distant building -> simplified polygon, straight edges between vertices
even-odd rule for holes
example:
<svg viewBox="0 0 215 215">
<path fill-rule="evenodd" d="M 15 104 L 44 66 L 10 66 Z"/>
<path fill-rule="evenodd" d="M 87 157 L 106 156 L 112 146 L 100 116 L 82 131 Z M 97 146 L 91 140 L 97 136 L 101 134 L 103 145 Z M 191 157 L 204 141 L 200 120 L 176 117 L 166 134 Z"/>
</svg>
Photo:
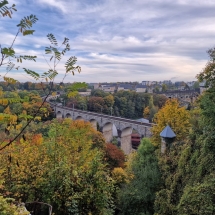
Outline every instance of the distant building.
<svg viewBox="0 0 215 215">
<path fill-rule="evenodd" d="M 101 85 L 101 90 L 104 90 L 102 91 L 107 92 L 114 93 L 116 89 L 116 86 L 114 85 Z"/>
<path fill-rule="evenodd" d="M 152 82 L 150 81 L 142 81 L 142 85 L 146 86 L 150 86 Z"/>
<path fill-rule="evenodd" d="M 176 83 L 175 81 L 175 86 L 178 87 L 184 85 L 184 82 L 182 81 L 177 81 Z"/>
<path fill-rule="evenodd" d="M 147 87 L 147 88 L 146 92 L 149 93 L 154 93 L 154 89 L 156 89 L 152 86 L 151 86 Z"/>
<path fill-rule="evenodd" d="M 157 85 L 157 81 L 153 81 L 152 80 L 151 85 Z"/>
<path fill-rule="evenodd" d="M 94 83 L 93 85 L 94 89 L 98 89 L 99 88 L 99 84 L 98 83 Z"/>
<path fill-rule="evenodd" d="M 200 94 L 201 94 L 209 88 L 207 87 L 206 86 L 206 81 L 201 82 L 199 84 L 200 90 Z"/>
<path fill-rule="evenodd" d="M 164 79 L 163 84 L 170 85 L 172 84 L 171 80 L 165 80 Z"/>
<path fill-rule="evenodd" d="M 119 84 L 118 89 L 119 92 L 121 90 L 128 91 L 133 89 L 132 85 L 128 84 Z"/>
<path fill-rule="evenodd" d="M 158 84 L 153 86 L 154 90 L 153 89 L 154 93 L 158 93 L 162 91 L 162 86 Z"/>
<path fill-rule="evenodd" d="M 136 85 L 136 87 L 135 91 L 138 92 L 146 92 L 147 86 L 143 85 Z"/>
<path fill-rule="evenodd" d="M 78 92 L 79 95 L 84 96 L 90 96 L 91 95 L 91 91 L 86 91 L 88 92 Z"/>
<path fill-rule="evenodd" d="M 181 91 L 181 90 L 168 91 L 161 93 L 164 94 L 166 97 L 171 98 L 177 98 L 183 101 L 191 102 L 195 101 L 198 96 L 199 96 L 200 92 L 199 88 L 194 90 L 185 90 Z"/>
<path fill-rule="evenodd" d="M 185 83 L 188 85 L 186 86 L 193 87 L 196 81 L 193 81 Z"/>
<path fill-rule="evenodd" d="M 182 86 L 178 86 L 177 89 L 180 90 L 185 90 L 185 86 L 181 85 Z"/>
</svg>

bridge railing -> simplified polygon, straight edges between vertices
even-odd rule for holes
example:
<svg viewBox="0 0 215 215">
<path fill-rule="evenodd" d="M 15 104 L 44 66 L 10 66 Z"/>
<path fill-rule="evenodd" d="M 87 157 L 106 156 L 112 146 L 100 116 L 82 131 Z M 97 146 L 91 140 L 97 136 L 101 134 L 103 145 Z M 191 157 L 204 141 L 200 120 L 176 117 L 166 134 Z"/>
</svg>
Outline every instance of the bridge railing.
<svg viewBox="0 0 215 215">
<path fill-rule="evenodd" d="M 153 123 L 149 123 L 139 122 L 135 120 L 124 118 L 122 117 L 112 116 L 105 114 L 97 113 L 90 111 L 86 111 L 78 109 L 66 107 L 64 106 L 55 104 L 51 102 L 49 102 L 52 107 L 54 106 L 54 107 L 66 110 L 73 111 L 85 114 L 94 115 L 94 116 L 103 117 L 111 119 L 115 119 L 116 120 L 129 122 L 135 124 L 141 125 L 145 125 L 149 127 L 149 126 L 151 127 L 155 124 Z"/>
</svg>

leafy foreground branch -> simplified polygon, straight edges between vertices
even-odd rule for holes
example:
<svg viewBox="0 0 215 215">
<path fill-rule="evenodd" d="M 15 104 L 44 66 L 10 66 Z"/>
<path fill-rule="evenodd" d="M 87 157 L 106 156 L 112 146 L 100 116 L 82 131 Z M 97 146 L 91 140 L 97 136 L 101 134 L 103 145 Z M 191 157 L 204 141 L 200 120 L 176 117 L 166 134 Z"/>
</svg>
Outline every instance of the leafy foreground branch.
<svg viewBox="0 0 215 215">
<path fill-rule="evenodd" d="M 45 95 L 42 104 L 38 107 L 37 111 L 33 114 L 26 124 L 16 136 L 11 139 L 6 143 L 0 143 L 0 150 L 4 149 L 5 147 L 9 146 L 16 140 L 20 137 L 23 132 L 36 117 L 45 103 L 48 96 L 52 93 L 53 87 L 53 83 L 55 79 L 58 74 L 57 69 L 58 64 L 62 58 L 70 49 L 69 39 L 65 38 L 61 45 L 62 46 L 58 46 L 58 42 L 53 34 L 48 34 L 47 37 L 50 41 L 51 45 L 45 49 L 45 53 L 51 55 L 50 60 L 53 64 L 48 64 L 50 68 L 49 70 L 40 74 L 39 73 L 27 68 L 23 68 L 24 72 L 31 77 L 36 81 L 40 83 Z M 13 78 L 8 76 L 14 69 L 19 70 L 19 66 L 15 65 L 22 63 L 23 60 L 27 60 L 36 62 L 37 56 L 21 55 L 17 55 L 13 47 L 15 42 L 17 38 L 20 33 L 24 36 L 28 35 L 32 35 L 36 30 L 32 30 L 33 25 L 39 20 L 35 15 L 31 15 L 23 18 L 17 26 L 18 30 L 10 46 L 11 47 L 2 47 L 0 44 L 0 54 L 1 52 L 0 61 L 0 67 L 6 66 L 6 72 L 0 75 L 6 83 L 10 84 L 14 84 L 18 81 Z M 81 72 L 81 67 L 75 65 L 77 61 L 77 57 L 69 57 L 65 64 L 65 68 L 66 68 L 64 76 L 63 81 L 68 74 L 71 73 L 74 75 L 76 71 Z M 0 12 L 3 17 L 8 15 L 11 19 L 12 11 L 16 11 L 15 4 L 8 8 L 8 1 L 4 0 L 4 1 L 0 2 Z M 49 89 L 47 93 L 44 88 L 44 84 L 49 84 Z M 10 122 L 11 125 L 6 127 L 12 127 L 13 122 Z M 13 61 L 16 60 L 16 63 Z"/>
</svg>

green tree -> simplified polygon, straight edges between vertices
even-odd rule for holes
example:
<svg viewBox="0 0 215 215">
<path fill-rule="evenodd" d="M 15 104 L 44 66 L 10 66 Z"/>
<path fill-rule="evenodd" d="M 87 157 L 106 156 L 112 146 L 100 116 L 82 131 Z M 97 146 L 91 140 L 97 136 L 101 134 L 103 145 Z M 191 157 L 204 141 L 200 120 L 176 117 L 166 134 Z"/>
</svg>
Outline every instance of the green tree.
<svg viewBox="0 0 215 215">
<path fill-rule="evenodd" d="M 167 85 L 166 84 L 162 84 L 162 92 L 166 92 L 167 90 Z"/>
<path fill-rule="evenodd" d="M 120 112 L 120 116 L 126 117 L 127 115 L 127 111 L 130 111 L 128 109 L 127 102 L 127 98 L 125 97 L 121 97 L 120 99 L 119 97 L 120 106 L 119 110 Z"/>
<path fill-rule="evenodd" d="M 198 81 L 201 82 L 205 81 L 206 83 L 206 87 L 215 87 L 215 48 L 213 48 L 208 51 L 209 58 L 209 62 L 208 60 L 206 67 L 205 67 L 202 72 L 197 75 Z"/>
<path fill-rule="evenodd" d="M 155 93 L 159 93 L 160 91 L 159 87 L 157 85 L 154 90 Z"/>
<path fill-rule="evenodd" d="M 199 87 L 199 83 L 200 82 L 196 81 L 193 86 L 194 89 L 198 89 Z"/>
<path fill-rule="evenodd" d="M 215 202 L 215 185 L 214 174 L 212 174 L 205 180 L 200 184 L 189 186 L 186 187 L 182 196 L 180 200 L 180 202 L 178 206 L 178 214 L 181 215 L 188 214 L 207 215 L 214 214 L 215 212 L 215 206 L 214 208 Z"/>
<path fill-rule="evenodd" d="M 192 150 L 190 144 L 181 144 L 175 141 L 170 149 L 166 154 L 161 154 L 159 148 L 156 153 L 159 163 L 159 168 L 161 172 L 161 188 L 157 191 L 155 201 L 155 214 L 160 215 L 164 214 L 167 215 L 178 214 L 177 205 L 178 205 L 185 186 L 187 185 L 190 172 L 188 165 Z"/>
<path fill-rule="evenodd" d="M 9 72 L 13 70 L 15 66 L 15 62 L 10 59 L 16 59 L 17 63 L 22 63 L 23 59 L 24 60 L 36 61 L 37 56 L 21 55 L 16 55 L 15 51 L 13 47 L 16 40 L 19 34 L 21 34 L 24 36 L 33 34 L 35 30 L 30 29 L 34 26 L 32 25 L 36 23 L 38 19 L 35 15 L 31 15 L 23 18 L 17 26 L 18 30 L 9 48 L 0 46 L 1 55 L 0 60 L 0 67 L 4 66 L 5 65 L 5 61 L 8 60 L 6 64 L 7 64 L 6 70 L 5 74 L 2 74 L 2 75 L 4 79 L 7 83 L 12 83 L 12 84 L 16 83 L 16 80 L 12 78 L 7 76 Z M 4 0 L 5 1 L 0 2 L 0 14 L 3 16 L 8 16 L 11 18 L 12 11 L 16 11 L 15 4 L 14 4 L 10 7 L 6 6 L 9 4 L 8 1 Z M 19 68 L 18 66 L 17 69 Z"/>
<path fill-rule="evenodd" d="M 78 82 L 74 83 L 67 88 L 66 87 L 67 95 L 70 99 L 70 97 L 75 97 L 78 93 L 78 91 L 82 89 L 86 89 L 87 88 L 87 84 L 85 82 L 81 83 L 82 82 Z"/>
<path fill-rule="evenodd" d="M 11 110 L 12 114 L 19 115 L 22 113 L 23 109 L 23 108 L 22 104 L 18 103 L 15 103 L 11 105 Z"/>
<path fill-rule="evenodd" d="M 150 96 L 149 103 L 149 117 L 148 118 L 151 122 L 153 119 L 154 115 L 158 112 L 158 108 L 154 105 L 153 96 Z"/>
<path fill-rule="evenodd" d="M 27 211 L 23 211 L 21 207 L 17 207 L 16 205 L 12 203 L 13 201 L 13 199 L 8 198 L 4 198 L 1 194 L 0 196 L 0 214 L 3 215 L 27 215 L 30 213 Z"/>
<path fill-rule="evenodd" d="M 167 100 L 168 100 L 166 96 L 158 94 L 153 94 L 153 101 L 154 105 L 158 107 L 160 109 L 164 106 Z"/>
<path fill-rule="evenodd" d="M 112 107 L 113 107 L 114 103 L 114 99 L 113 95 L 110 94 L 110 95 L 104 97 L 104 101 L 108 108 L 109 106 L 109 108 Z"/>
<path fill-rule="evenodd" d="M 95 96 L 91 97 L 90 98 L 88 102 L 88 107 L 90 111 L 100 112 L 103 111 L 104 105 L 104 99 L 101 97 L 93 97 Z"/>
<path fill-rule="evenodd" d="M 162 189 L 156 193 L 155 210 L 156 214 L 163 214 L 167 215 L 176 214 L 194 214 L 198 215 L 207 214 L 214 214 L 214 195 L 213 176 L 215 167 L 214 165 L 215 161 L 214 156 L 214 137 L 213 133 L 215 127 L 213 110 L 214 102 L 212 93 L 210 88 L 210 93 L 207 91 L 200 99 L 200 109 L 194 109 L 192 115 L 192 125 L 190 134 L 184 137 L 183 142 L 175 142 L 172 146 L 169 152 L 165 155 L 159 155 L 159 165 L 161 170 L 163 183 Z"/>
<path fill-rule="evenodd" d="M 160 181 L 160 174 L 158 166 L 158 162 L 156 157 L 154 153 L 155 149 L 151 143 L 149 139 L 142 139 L 141 143 L 135 156 L 132 157 L 131 163 L 128 168 L 132 168 L 127 170 L 133 175 L 131 180 L 122 189 L 120 193 L 121 210 L 121 214 L 126 215 L 134 214 L 135 215 L 153 215 L 154 211 L 153 206 L 154 208 L 155 192 L 159 189 Z"/>
<path fill-rule="evenodd" d="M 189 128 L 189 132 L 184 133 L 183 138 L 178 141 L 175 141 L 170 149 L 167 153 L 162 155 L 158 152 L 157 154 L 163 182 L 160 190 L 156 193 L 155 206 L 155 215 L 170 215 L 174 214 L 182 215 L 189 214 L 202 215 L 204 214 L 209 215 L 215 213 L 214 201 L 215 195 L 214 179 L 215 161 L 215 150 L 214 143 L 215 139 L 214 135 L 215 123 L 215 98 L 215 86 L 213 66 L 214 60 L 214 48 L 209 51 L 210 60 L 203 71 L 198 75 L 199 81 L 205 81 L 209 89 L 201 95 L 195 108 L 191 111 L 189 118 L 191 117 Z M 184 115 L 184 119 L 188 118 L 184 111 L 178 116 L 179 111 L 177 105 L 175 108 L 167 109 L 158 116 L 164 119 L 175 112 L 175 119 Z M 185 126 L 182 121 L 175 127 L 174 131 L 177 133 L 180 126 Z"/>
</svg>

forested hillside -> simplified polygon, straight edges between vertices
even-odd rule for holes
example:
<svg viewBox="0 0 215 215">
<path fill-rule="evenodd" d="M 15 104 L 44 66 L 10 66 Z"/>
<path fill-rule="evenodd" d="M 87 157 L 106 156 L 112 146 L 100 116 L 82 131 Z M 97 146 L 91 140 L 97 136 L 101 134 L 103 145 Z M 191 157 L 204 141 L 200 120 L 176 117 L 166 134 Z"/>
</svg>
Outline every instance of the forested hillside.
<svg viewBox="0 0 215 215">
<path fill-rule="evenodd" d="M 186 215 L 194 214 L 197 215 L 215 214 L 214 186 L 215 162 L 214 132 L 215 126 L 215 113 L 214 115 L 215 101 L 214 74 L 215 62 L 214 55 L 215 49 L 210 49 L 209 54 L 210 59 L 204 70 L 198 75 L 199 81 L 205 81 L 208 88 L 199 98 L 193 109 L 189 111 L 179 106 L 179 103 L 174 99 L 167 101 L 165 105 L 155 116 L 155 121 L 157 125 L 153 127 L 153 136 L 151 142 L 143 140 L 135 155 L 130 158 L 131 164 L 126 168 L 126 172 L 133 174 L 132 178 L 128 184 L 122 186 L 123 190 L 121 194 L 121 208 L 122 214 L 132 214 L 128 211 L 137 211 L 135 214 L 173 215 L 171 214 Z M 167 124 L 171 126 L 176 134 L 176 138 L 174 142 L 166 142 L 167 146 L 165 153 L 161 153 L 159 135 L 162 130 Z M 126 208 L 125 212 L 122 208 Z M 141 155 L 143 157 L 140 161 Z M 150 201 L 145 203 L 146 200 Z"/>
<path fill-rule="evenodd" d="M 95 90 L 91 92 L 91 96 L 85 97 L 78 95 L 78 94 L 72 97 L 68 97 L 66 93 L 62 98 L 63 102 L 65 100 L 68 107 L 74 107 L 79 109 L 91 111 L 99 113 L 109 114 L 110 115 L 119 116 L 132 119 L 136 119 L 144 117 L 150 119 L 151 121 L 154 115 L 165 103 L 167 99 L 164 95 L 154 94 L 142 93 L 138 93 L 134 91 L 120 91 L 113 94 L 109 93 L 106 93 L 101 90 Z"/>
</svg>

